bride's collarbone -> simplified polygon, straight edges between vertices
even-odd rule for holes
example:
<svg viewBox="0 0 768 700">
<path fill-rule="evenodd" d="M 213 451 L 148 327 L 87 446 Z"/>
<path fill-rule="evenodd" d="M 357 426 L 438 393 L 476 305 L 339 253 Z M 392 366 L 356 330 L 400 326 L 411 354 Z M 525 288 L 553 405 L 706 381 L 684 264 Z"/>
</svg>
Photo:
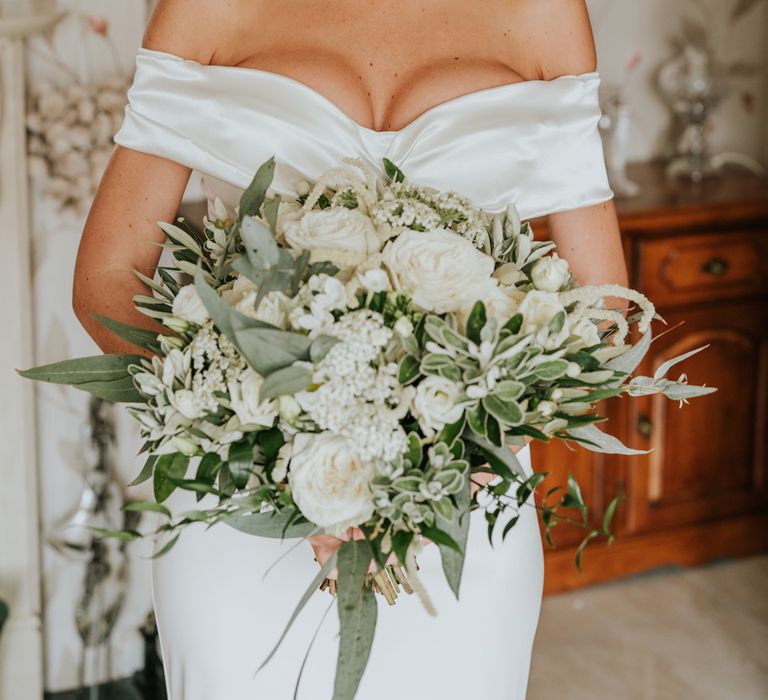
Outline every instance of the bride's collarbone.
<svg viewBox="0 0 768 700">
<path fill-rule="evenodd" d="M 217 62 L 218 65 L 230 65 L 241 69 L 276 74 L 297 82 L 331 101 L 357 123 L 377 131 L 398 130 L 438 105 L 481 90 L 538 78 L 527 75 L 498 59 L 480 56 L 460 55 L 460 51 L 411 64 L 373 52 L 366 56 L 345 57 L 316 51 L 284 51 L 259 52 L 231 62 Z"/>
</svg>

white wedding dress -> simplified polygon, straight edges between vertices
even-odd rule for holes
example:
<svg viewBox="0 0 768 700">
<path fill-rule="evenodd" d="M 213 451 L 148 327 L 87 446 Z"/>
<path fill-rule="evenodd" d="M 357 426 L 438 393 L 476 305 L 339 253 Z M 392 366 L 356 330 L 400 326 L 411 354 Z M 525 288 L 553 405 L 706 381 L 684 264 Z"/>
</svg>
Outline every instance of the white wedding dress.
<svg viewBox="0 0 768 700">
<path fill-rule="evenodd" d="M 520 83 L 480 90 L 433 107 L 401 130 L 377 132 L 356 123 L 332 102 L 304 84 L 281 75 L 253 69 L 205 66 L 165 53 L 141 49 L 124 125 L 115 140 L 122 146 L 174 160 L 201 172 L 210 194 L 233 206 L 258 166 L 274 154 L 278 160 L 273 190 L 288 195 L 299 178 L 312 179 L 350 155 L 362 158 L 379 168 L 385 156 L 401 167 L 412 182 L 462 193 L 493 214 L 515 201 L 524 219 L 601 203 L 611 198 L 597 125 L 599 114 L 597 73 Z M 318 570 L 309 545 L 250 537 L 223 525 L 207 530 L 196 526 L 186 531 L 172 552 L 154 563 L 154 598 L 171 700 L 290 700 L 308 646 L 332 600 L 328 593 L 316 591 L 271 662 L 258 675 L 254 672 L 276 642 L 298 600 Z M 439 614 L 428 617 L 415 596 L 401 596 L 393 608 L 381 602 L 372 654 L 357 696 L 358 700 L 466 700 L 521 700 L 525 697 L 532 645 L 540 609 L 543 575 L 542 545 L 535 509 L 524 506 L 520 520 L 504 542 L 489 546 L 482 511 L 473 512 L 460 600 L 455 599 L 444 579 L 436 546 L 427 546 L 419 559 L 421 576 Z M 299 696 L 308 700 L 330 700 L 333 693 L 338 626 L 335 609 L 328 611 L 305 665 Z M 196 507 L 193 495 L 177 491 L 169 500 L 173 511 Z M 527 448 L 518 455 L 527 470 L 531 469 Z"/>
</svg>

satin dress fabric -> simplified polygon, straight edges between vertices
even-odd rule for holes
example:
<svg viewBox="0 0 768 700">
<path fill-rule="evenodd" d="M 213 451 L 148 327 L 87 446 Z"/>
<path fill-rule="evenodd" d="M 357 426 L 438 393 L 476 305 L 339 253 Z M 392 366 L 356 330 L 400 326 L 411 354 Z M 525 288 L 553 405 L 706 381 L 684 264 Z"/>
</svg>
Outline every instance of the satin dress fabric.
<svg viewBox="0 0 768 700">
<path fill-rule="evenodd" d="M 513 201 L 524 219 L 601 203 L 611 198 L 599 134 L 598 73 L 511 84 L 477 91 L 431 108 L 401 130 L 378 132 L 359 125 L 319 92 L 287 76 L 248 68 L 206 66 L 165 53 L 141 48 L 124 124 L 115 140 L 121 146 L 170 159 L 202 173 L 208 192 L 232 206 L 264 160 L 277 156 L 274 192 L 290 196 L 301 179 L 313 180 L 346 157 L 358 157 L 379 168 L 385 156 L 402 168 L 412 182 L 461 193 L 491 213 L 499 213 Z M 299 699 L 331 700 L 338 645 L 338 616 L 328 592 L 315 592 L 269 665 L 255 673 L 283 630 L 297 602 L 318 570 L 308 543 L 254 538 L 222 525 L 209 529 L 190 526 L 173 550 L 153 563 L 153 592 L 170 700 L 291 700 L 303 665 Z M 401 595 L 393 608 L 380 599 L 376 638 L 356 700 L 490 699 L 524 700 L 533 641 L 539 614 L 543 581 L 543 556 L 537 513 L 529 502 L 520 509 L 520 518 L 503 543 L 498 535 L 510 514 L 503 516 L 491 546 L 482 509 L 472 513 L 460 600 L 456 600 L 444 579 L 436 546 L 427 545 L 419 558 L 421 578 L 438 612 L 430 617 L 415 596 Z M 198 507 L 192 494 L 175 492 L 168 505 L 176 512 Z M 528 447 L 518 454 L 526 473 L 532 473 Z"/>
</svg>

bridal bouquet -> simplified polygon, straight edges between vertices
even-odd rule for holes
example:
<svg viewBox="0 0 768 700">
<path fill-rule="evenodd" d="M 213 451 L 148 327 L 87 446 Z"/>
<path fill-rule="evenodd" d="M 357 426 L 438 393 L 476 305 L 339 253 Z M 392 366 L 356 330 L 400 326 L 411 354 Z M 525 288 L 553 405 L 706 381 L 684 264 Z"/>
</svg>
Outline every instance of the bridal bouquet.
<svg viewBox="0 0 768 700">
<path fill-rule="evenodd" d="M 609 506 L 601 529 L 591 529 L 578 484 L 532 499 L 546 475 L 525 473 L 511 448 L 528 440 L 567 440 L 601 452 L 634 453 L 597 426 L 596 403 L 612 396 L 658 393 L 682 402 L 714 390 L 665 378 L 669 368 L 692 353 L 665 362 L 652 377 L 631 376 L 650 346 L 654 306 L 637 292 L 614 285 L 577 287 L 553 243 L 537 241 L 512 207 L 502 216 L 489 216 L 460 195 L 411 184 L 394 164 L 385 160 L 383 174 L 352 158 L 314 183 L 300 183 L 294 200 L 269 195 L 275 161 L 264 163 L 233 214 L 219 202 L 200 235 L 191 227 L 162 224 L 175 265 L 158 268 L 154 279 L 138 275 L 155 294 L 135 297 L 136 306 L 168 329 L 163 335 L 100 317 L 106 327 L 148 353 L 83 358 L 29 370 L 23 376 L 73 385 L 106 399 L 128 403 L 145 439 L 146 464 L 136 482 L 153 479 L 155 502 L 128 506 L 164 515 L 159 531 L 171 538 L 159 553 L 167 553 L 188 523 L 225 523 L 256 536 L 291 538 L 359 529 L 318 572 L 299 608 L 336 566 L 341 632 L 335 699 L 353 698 L 366 664 L 376 622 L 375 591 L 393 602 L 400 588 L 416 592 L 430 610 L 429 593 L 420 582 L 416 560 L 424 537 L 440 548 L 444 574 L 458 596 L 471 510 L 483 507 L 490 538 L 501 513 L 531 506 L 541 510 L 548 535 L 560 508 L 580 510 L 588 540 L 608 535 L 615 501 Z M 198 493 L 199 510 L 174 514 L 163 503 L 177 487 Z M 604 304 L 604 297 L 625 299 L 639 310 L 628 317 Z M 505 537 L 517 521 L 513 515 L 502 529 Z M 104 533 L 132 540 L 138 532 Z M 488 475 L 472 492 L 473 476 Z M 637 343 L 627 343 L 635 324 Z"/>
</svg>

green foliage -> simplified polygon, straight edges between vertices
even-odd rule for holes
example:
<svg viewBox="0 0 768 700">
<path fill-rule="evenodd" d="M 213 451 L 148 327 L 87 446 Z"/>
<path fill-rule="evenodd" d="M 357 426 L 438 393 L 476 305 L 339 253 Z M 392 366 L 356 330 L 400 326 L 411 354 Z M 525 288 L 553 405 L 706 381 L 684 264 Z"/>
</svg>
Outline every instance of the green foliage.
<svg viewBox="0 0 768 700">
<path fill-rule="evenodd" d="M 52 383 L 68 385 L 87 392 L 99 398 L 113 402 L 138 403 L 143 401 L 143 397 L 136 388 L 128 370 L 131 366 L 139 364 L 143 358 L 139 355 L 125 354 L 113 354 L 73 359 L 24 370 L 17 371 L 21 376 L 30 379 Z"/>
<path fill-rule="evenodd" d="M 354 700 L 369 658 L 375 632 L 377 613 L 377 606 L 372 589 L 365 582 L 372 555 L 371 548 L 367 540 L 352 540 L 342 545 L 338 552 L 338 608 L 340 624 L 339 649 L 333 700 Z"/>
</svg>

